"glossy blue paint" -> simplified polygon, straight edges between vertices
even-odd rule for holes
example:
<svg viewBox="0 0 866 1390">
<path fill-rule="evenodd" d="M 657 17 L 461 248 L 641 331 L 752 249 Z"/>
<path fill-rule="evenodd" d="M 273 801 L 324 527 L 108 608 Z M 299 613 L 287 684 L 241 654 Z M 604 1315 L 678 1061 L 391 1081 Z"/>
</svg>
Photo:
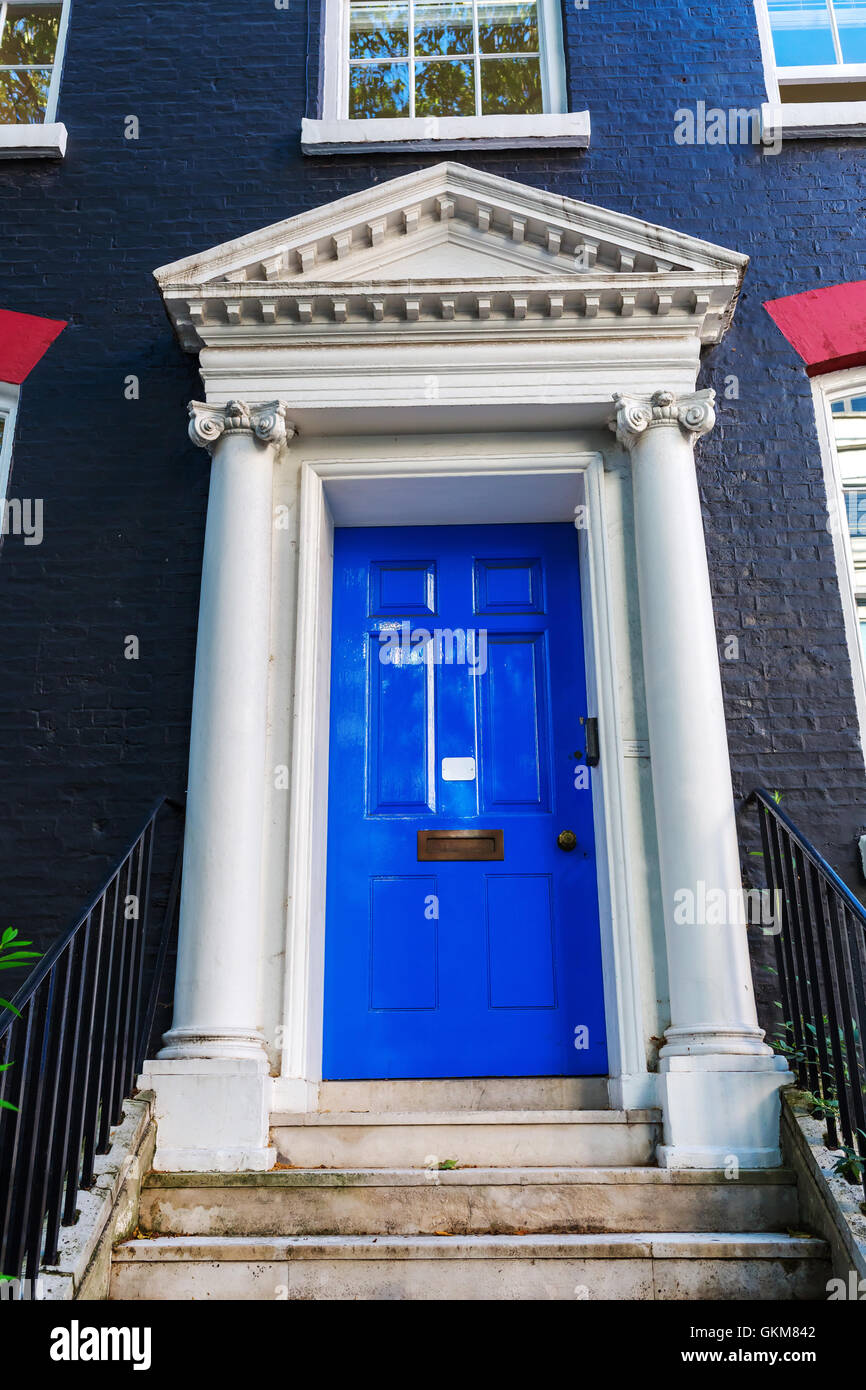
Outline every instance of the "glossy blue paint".
<svg viewBox="0 0 866 1390">
<path fill-rule="evenodd" d="M 603 1074 L 607 1071 L 591 798 L 585 766 L 576 760 L 586 706 L 576 531 L 570 525 L 487 526 L 337 529 L 335 540 L 325 997 L 324 1076 L 332 1078 Z M 417 830 L 438 828 L 498 828 L 504 831 L 503 861 L 418 862 Z M 475 759 L 476 777 L 448 780 L 442 777 L 442 759 Z M 568 854 L 555 844 L 562 829 L 574 830 L 579 848 Z"/>
</svg>

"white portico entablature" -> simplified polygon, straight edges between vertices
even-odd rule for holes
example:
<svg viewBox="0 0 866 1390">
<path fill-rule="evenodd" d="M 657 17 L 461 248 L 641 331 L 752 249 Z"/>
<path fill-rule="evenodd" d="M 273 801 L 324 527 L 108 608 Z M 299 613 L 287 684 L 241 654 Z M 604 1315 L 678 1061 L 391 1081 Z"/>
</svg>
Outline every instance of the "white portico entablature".
<svg viewBox="0 0 866 1390">
<path fill-rule="evenodd" d="M 633 342 L 687 339 L 702 346 L 717 342 L 730 322 L 746 263 L 746 257 L 667 228 L 448 162 L 392 180 L 159 269 L 156 277 L 180 340 L 187 351 L 202 352 L 205 371 L 213 349 L 352 347 L 484 344 L 557 345 L 627 339 Z"/>
</svg>

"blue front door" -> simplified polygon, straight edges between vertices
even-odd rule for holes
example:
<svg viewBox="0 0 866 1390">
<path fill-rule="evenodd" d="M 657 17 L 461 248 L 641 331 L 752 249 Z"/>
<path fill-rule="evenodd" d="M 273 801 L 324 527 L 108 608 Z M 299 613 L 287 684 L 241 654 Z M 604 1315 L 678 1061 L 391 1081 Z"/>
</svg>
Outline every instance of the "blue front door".
<svg viewBox="0 0 866 1390">
<path fill-rule="evenodd" d="M 323 1075 L 329 1079 L 351 1078 L 603 1074 L 607 1070 L 591 799 L 580 717 L 586 713 L 577 541 L 572 525 L 524 525 L 337 529 L 335 539 Z M 560 832 L 572 831 L 578 844 L 570 851 L 557 845 Z"/>
</svg>

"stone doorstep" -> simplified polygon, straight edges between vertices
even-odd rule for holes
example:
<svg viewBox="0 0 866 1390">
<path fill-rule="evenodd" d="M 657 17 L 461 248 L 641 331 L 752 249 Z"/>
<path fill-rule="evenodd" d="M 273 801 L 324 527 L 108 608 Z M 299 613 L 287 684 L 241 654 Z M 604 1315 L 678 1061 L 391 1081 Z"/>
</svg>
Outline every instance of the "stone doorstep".
<svg viewBox="0 0 866 1390">
<path fill-rule="evenodd" d="M 803 1229 L 797 1214 L 797 1189 L 791 1173 L 767 1178 L 763 1169 L 754 1184 L 745 1176 L 735 1183 L 717 1172 L 693 1181 L 679 1170 L 555 1167 L 543 1168 L 469 1168 L 435 1171 L 416 1168 L 325 1170 L 316 1168 L 282 1170 L 222 1184 L 218 1174 L 208 1174 L 200 1184 L 195 1175 L 153 1175 L 143 1192 L 138 1225 L 143 1234 L 267 1237 L 273 1235 L 414 1235 L 446 1232 L 451 1236 L 477 1234 L 612 1233 L 704 1230 L 715 1234 L 733 1231 L 768 1232 Z"/>
<path fill-rule="evenodd" d="M 482 1167 L 566 1167 L 575 1165 L 618 1166 L 652 1164 L 658 1129 L 654 1111 L 560 1111 L 354 1112 L 273 1115 L 270 1135 L 281 1162 L 306 1169 L 322 1166 L 340 1170 L 380 1167 L 386 1169 L 417 1167 L 424 1170 L 431 1154 Z"/>
<path fill-rule="evenodd" d="M 681 1232 L 774 1232 L 805 1229 L 798 1216 L 796 1184 L 790 1183 L 643 1181 L 592 1182 L 593 1172 L 468 1170 L 443 1174 L 411 1171 L 376 1170 L 339 1174 L 293 1170 L 275 1175 L 299 1181 L 229 1186 L 151 1186 L 143 1191 L 138 1224 L 142 1234 L 267 1237 L 273 1235 L 411 1235 L 447 1233 L 451 1236 L 478 1234 L 591 1234 Z"/>
<path fill-rule="evenodd" d="M 421 1259 L 511 1259 L 796 1260 L 827 1260 L 829 1252 L 826 1242 L 817 1238 L 758 1233 L 688 1233 L 669 1232 L 656 1234 L 493 1236 L 292 1236 L 272 1238 L 174 1236 L 130 1240 L 114 1249 L 115 1264 L 152 1264 L 202 1261 L 219 1262 L 281 1263 L 293 1260 L 340 1260 L 391 1261 Z"/>
<path fill-rule="evenodd" d="M 661 1111 L 657 1109 L 627 1110 L 503 1110 L 493 1111 L 469 1110 L 400 1112 L 396 1111 L 363 1112 L 359 1111 L 327 1112 L 273 1113 L 270 1118 L 270 1128 L 376 1126 L 409 1127 L 413 1126 L 508 1125 L 546 1125 L 553 1124 L 590 1125 L 661 1124 Z"/>
<path fill-rule="evenodd" d="M 608 1077 L 488 1077 L 484 1078 L 437 1078 L 357 1081 L 324 1081 L 319 1085 L 318 1108 L 320 1112 L 440 1111 L 464 1110 L 585 1109 L 608 1109 Z"/>
<path fill-rule="evenodd" d="M 435 1170 L 438 1186 L 498 1186 L 635 1184 L 669 1187 L 722 1186 L 727 1190 L 747 1186 L 794 1186 L 797 1176 L 789 1169 L 742 1170 L 735 1183 L 721 1170 L 699 1170 L 663 1169 L 640 1166 L 608 1167 L 529 1167 L 497 1168 L 469 1166 L 450 1170 Z M 262 1188 L 431 1187 L 431 1171 L 423 1168 L 394 1167 L 337 1169 L 295 1168 L 258 1173 L 200 1173 L 150 1172 L 142 1183 L 143 1189 L 207 1189 Z"/>
</svg>

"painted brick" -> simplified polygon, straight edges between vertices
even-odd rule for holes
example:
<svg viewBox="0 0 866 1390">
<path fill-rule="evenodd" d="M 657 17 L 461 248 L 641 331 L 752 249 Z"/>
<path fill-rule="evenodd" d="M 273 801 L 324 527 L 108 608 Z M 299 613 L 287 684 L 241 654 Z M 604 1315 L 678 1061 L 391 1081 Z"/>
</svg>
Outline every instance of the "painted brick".
<svg viewBox="0 0 866 1390">
<path fill-rule="evenodd" d="M 170 333 L 151 274 L 154 267 L 430 162 L 435 156 L 386 155 L 304 159 L 299 151 L 300 117 L 313 113 L 320 81 L 318 3 L 300 0 L 281 11 L 269 0 L 212 0 L 206 7 L 155 0 L 75 0 L 58 115 L 70 129 L 65 162 L 0 164 L 0 305 L 70 322 L 24 388 L 10 494 L 45 499 L 45 540 L 38 548 L 7 537 L 0 566 L 0 774 L 4 791 L 4 831 L 0 848 L 3 917 L 46 942 L 76 912 L 159 792 L 184 789 L 208 460 L 185 440 L 185 405 L 199 390 L 194 361 L 180 351 Z M 699 470 L 720 637 L 740 636 L 741 660 L 722 663 L 736 793 L 760 784 L 782 791 L 784 806 L 854 886 L 860 885 L 854 836 L 866 822 L 863 767 L 809 388 L 800 363 L 761 307 L 764 299 L 862 277 L 863 154 L 857 141 L 791 143 L 775 156 L 747 147 L 677 146 L 673 114 L 682 105 L 756 107 L 765 95 L 752 0 L 671 0 L 663 4 L 592 0 L 584 10 L 563 1 L 570 104 L 592 112 L 592 143 L 588 152 L 498 152 L 472 161 L 501 174 L 655 221 L 748 253 L 752 260 L 733 328 L 721 345 L 706 354 L 700 384 L 722 391 L 729 373 L 739 379 L 739 400 L 720 402 L 720 424 L 699 447 Z M 140 637 L 140 660 L 124 660 L 124 636 Z M 141 400 L 124 400 L 124 378 L 140 377 Z M 139 140 L 124 140 L 124 116 L 140 121 Z"/>
</svg>

